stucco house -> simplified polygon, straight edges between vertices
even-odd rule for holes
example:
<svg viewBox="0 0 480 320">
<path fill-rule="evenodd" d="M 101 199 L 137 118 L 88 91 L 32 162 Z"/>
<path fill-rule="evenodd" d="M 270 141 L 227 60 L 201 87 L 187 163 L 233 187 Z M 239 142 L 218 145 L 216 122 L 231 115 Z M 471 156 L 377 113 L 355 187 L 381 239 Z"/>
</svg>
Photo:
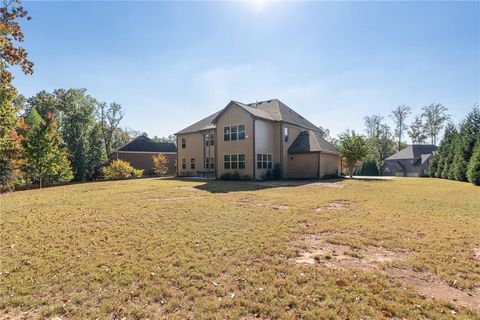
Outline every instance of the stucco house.
<svg viewBox="0 0 480 320">
<path fill-rule="evenodd" d="M 134 139 L 120 148 L 112 152 L 109 156 L 109 160 L 120 159 L 129 162 L 133 167 L 144 170 L 144 175 L 153 175 L 152 167 L 153 163 L 152 156 L 158 154 L 162 154 L 168 159 L 168 170 L 167 174 L 171 175 L 175 174 L 176 162 L 176 147 L 175 143 L 165 143 L 157 142 L 143 135 Z"/>
<path fill-rule="evenodd" d="M 225 173 L 233 173 L 237 172 L 240 176 L 255 179 L 261 179 L 265 177 L 268 171 L 277 167 L 282 178 L 313 179 L 336 175 L 341 172 L 341 159 L 340 154 L 334 146 L 321 137 L 319 129 L 313 124 L 283 103 L 276 99 L 246 104 L 236 101 L 231 101 L 221 110 L 176 133 L 177 139 L 177 176 L 208 176 L 220 178 Z"/>
<path fill-rule="evenodd" d="M 417 144 L 415 145 L 409 145 L 403 149 L 386 159 L 385 160 L 381 168 L 381 174 L 385 176 L 399 176 L 414 177 L 429 176 L 429 166 L 434 154 L 438 148 L 434 145 L 421 145 Z"/>
</svg>

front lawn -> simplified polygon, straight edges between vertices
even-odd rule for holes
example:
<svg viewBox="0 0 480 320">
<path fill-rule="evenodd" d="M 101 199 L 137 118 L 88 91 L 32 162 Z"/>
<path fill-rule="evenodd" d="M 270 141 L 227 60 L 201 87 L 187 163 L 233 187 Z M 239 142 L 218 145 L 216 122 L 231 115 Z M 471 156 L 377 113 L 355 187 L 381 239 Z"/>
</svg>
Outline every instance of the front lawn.
<svg viewBox="0 0 480 320">
<path fill-rule="evenodd" d="M 217 318 L 221 319 L 254 318 L 318 319 L 323 318 L 480 318 L 480 188 L 467 183 L 433 179 L 404 178 L 391 180 L 310 182 L 237 182 L 148 179 L 82 184 L 0 195 L 1 215 L 0 318 L 37 318 L 58 316 L 62 318 Z"/>
</svg>

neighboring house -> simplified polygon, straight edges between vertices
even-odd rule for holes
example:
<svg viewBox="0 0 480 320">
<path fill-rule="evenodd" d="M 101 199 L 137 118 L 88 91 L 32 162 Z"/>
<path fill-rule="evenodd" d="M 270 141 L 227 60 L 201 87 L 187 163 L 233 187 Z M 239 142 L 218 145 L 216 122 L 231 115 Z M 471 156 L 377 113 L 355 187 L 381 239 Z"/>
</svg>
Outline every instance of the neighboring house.
<svg viewBox="0 0 480 320">
<path fill-rule="evenodd" d="M 436 145 L 410 145 L 386 159 L 385 160 L 381 168 L 381 174 L 385 176 L 402 176 L 413 177 L 428 176 L 429 174 L 428 170 L 430 162 L 437 149 Z"/>
<path fill-rule="evenodd" d="M 152 167 L 153 163 L 152 156 L 158 154 L 164 154 L 168 161 L 168 174 L 175 174 L 176 170 L 176 145 L 173 143 L 162 143 L 154 141 L 145 136 L 139 136 L 122 147 L 110 154 L 109 159 L 120 159 L 129 162 L 133 167 L 145 170 L 144 171 L 144 175 L 153 175 Z"/>
<path fill-rule="evenodd" d="M 208 176 L 220 178 L 224 173 L 238 173 L 243 177 L 258 179 L 264 178 L 268 171 L 277 167 L 282 178 L 319 178 L 337 175 L 341 170 L 341 160 L 340 154 L 335 147 L 320 136 L 320 132 L 317 127 L 277 99 L 248 104 L 232 101 L 223 109 L 176 133 L 178 149 L 177 158 L 177 176 Z"/>
</svg>

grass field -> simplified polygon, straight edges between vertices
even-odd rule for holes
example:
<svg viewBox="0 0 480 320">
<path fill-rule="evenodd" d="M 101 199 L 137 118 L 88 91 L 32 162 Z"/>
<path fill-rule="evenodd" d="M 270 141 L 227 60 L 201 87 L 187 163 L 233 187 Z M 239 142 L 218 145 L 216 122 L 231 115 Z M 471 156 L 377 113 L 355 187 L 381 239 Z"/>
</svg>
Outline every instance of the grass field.
<svg viewBox="0 0 480 320">
<path fill-rule="evenodd" d="M 148 179 L 84 184 L 20 192 L 0 196 L 1 216 L 0 317 L 16 319 L 27 318 L 157 318 L 280 319 L 361 318 L 444 318 L 471 319 L 480 317 L 480 269 L 480 188 L 469 184 L 443 180 L 410 178 L 384 181 L 361 181 L 349 180 L 320 183 L 265 183 Z"/>
</svg>

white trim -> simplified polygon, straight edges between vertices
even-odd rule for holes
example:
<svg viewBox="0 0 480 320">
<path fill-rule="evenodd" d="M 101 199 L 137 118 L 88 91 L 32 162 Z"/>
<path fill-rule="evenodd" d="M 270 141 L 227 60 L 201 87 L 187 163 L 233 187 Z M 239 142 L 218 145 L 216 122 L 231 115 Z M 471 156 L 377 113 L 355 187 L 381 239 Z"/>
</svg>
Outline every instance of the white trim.
<svg viewBox="0 0 480 320">
<path fill-rule="evenodd" d="M 156 152 L 138 151 L 115 151 L 112 153 L 126 153 L 143 154 L 178 154 L 175 152 L 160 152 L 162 151 Z"/>
</svg>

